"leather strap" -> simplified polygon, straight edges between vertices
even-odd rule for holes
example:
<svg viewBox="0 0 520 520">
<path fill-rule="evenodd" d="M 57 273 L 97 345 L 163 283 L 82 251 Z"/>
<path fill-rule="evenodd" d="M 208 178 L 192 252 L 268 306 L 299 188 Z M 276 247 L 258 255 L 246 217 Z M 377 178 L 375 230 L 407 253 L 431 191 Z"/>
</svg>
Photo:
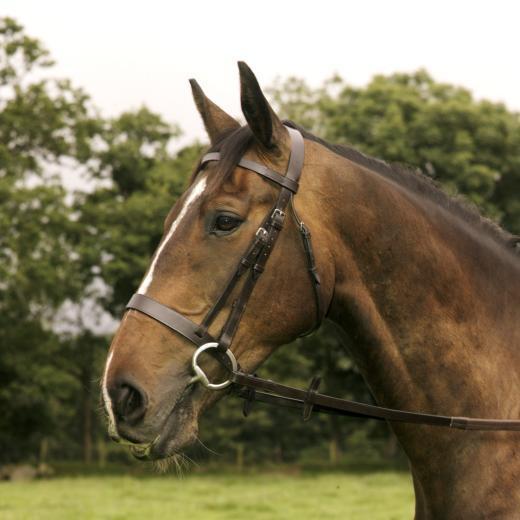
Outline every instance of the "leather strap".
<svg viewBox="0 0 520 520">
<path fill-rule="evenodd" d="M 307 264 L 307 269 L 309 273 L 313 289 L 315 299 L 316 319 L 315 323 L 304 333 L 300 337 L 309 335 L 320 327 L 325 316 L 323 301 L 321 291 L 321 280 L 317 268 L 312 243 L 312 237 L 309 229 L 300 218 L 295 208 L 294 199 L 291 197 L 290 207 L 293 218 L 297 226 L 301 236 Z"/>
<path fill-rule="evenodd" d="M 237 371 L 233 373 L 232 380 L 238 387 L 245 388 L 245 391 L 239 391 L 238 396 L 249 401 L 249 412 L 253 400 L 284 407 L 299 408 L 303 410 L 305 420 L 309 419 L 311 411 L 322 413 L 360 417 L 379 420 L 437 426 L 467 430 L 502 431 L 520 431 L 520 420 L 503 420 L 445 416 L 425 413 L 405 411 L 377 406 L 333 397 L 315 392 L 317 386 L 314 378 L 309 389 L 305 390 L 299 389 Z"/>
<path fill-rule="evenodd" d="M 219 338 L 219 351 L 225 351 L 230 346 L 253 290 L 260 276 L 263 272 L 285 222 L 286 209 L 294 193 L 288 188 L 282 187 L 274 207 L 267 221 L 264 226 L 267 236 L 266 240 L 253 265 L 238 297 L 233 303 L 232 308 Z M 287 127 L 291 138 L 291 152 L 287 169 L 286 178 L 297 184 L 302 170 L 304 155 L 304 142 L 300 132 Z"/>
<path fill-rule="evenodd" d="M 131 298 L 126 307 L 128 309 L 132 309 L 137 310 L 149 316 L 180 334 L 197 346 L 216 341 L 212 336 L 207 333 L 200 335 L 196 333 L 199 326 L 181 314 L 149 297 L 142 294 L 134 294 Z"/>
<path fill-rule="evenodd" d="M 259 229 L 256 234 L 253 242 L 241 259 L 238 265 L 218 298 L 212 307 L 205 316 L 199 328 L 200 333 L 204 333 L 209 327 L 219 313 L 224 307 L 232 292 L 240 280 L 243 274 L 253 266 L 260 252 L 267 243 L 267 233 L 263 224 Z"/>
<path fill-rule="evenodd" d="M 168 307 L 145 295 L 136 293 L 131 298 L 126 307 L 128 309 L 133 309 L 143 313 L 182 335 L 191 342 L 198 347 L 216 341 L 213 337 L 206 332 L 199 334 L 198 330 L 199 326 L 178 312 Z M 207 352 L 213 357 L 226 369 L 230 370 L 231 364 L 229 358 L 217 350 L 213 349 Z"/>
<path fill-rule="evenodd" d="M 321 325 L 324 316 L 323 307 L 323 302 L 321 292 L 321 280 L 318 273 L 315 261 L 310 232 L 306 225 L 301 221 L 299 221 L 299 228 L 302 239 L 307 262 L 307 269 L 310 276 L 315 298 L 316 318 L 315 324 L 305 333 L 302 336 L 308 335 L 318 329 Z M 294 211 L 292 212 L 298 220 L 298 218 Z"/>
<path fill-rule="evenodd" d="M 298 183 L 289 178 L 279 174 L 263 165 L 247 159 L 242 158 L 238 163 L 238 166 L 251 171 L 255 172 L 280 186 L 288 189 L 295 194 L 298 190 Z M 201 161 L 201 166 L 205 165 L 208 162 L 221 160 L 221 156 L 219 152 L 211 152 L 204 156 Z"/>
</svg>

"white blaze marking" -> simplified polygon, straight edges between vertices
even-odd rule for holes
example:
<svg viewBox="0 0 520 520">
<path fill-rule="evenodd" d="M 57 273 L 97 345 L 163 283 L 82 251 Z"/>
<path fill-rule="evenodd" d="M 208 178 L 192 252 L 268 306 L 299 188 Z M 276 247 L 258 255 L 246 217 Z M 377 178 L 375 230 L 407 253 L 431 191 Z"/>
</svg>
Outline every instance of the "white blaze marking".
<svg viewBox="0 0 520 520">
<path fill-rule="evenodd" d="M 183 219 L 192 203 L 202 194 L 206 186 L 206 177 L 202 177 L 192 188 L 191 191 L 185 201 L 182 208 L 174 222 L 172 224 L 167 235 L 161 243 L 155 253 L 148 271 L 137 292 L 145 295 L 153 279 L 154 270 L 161 253 L 168 242 L 169 242 L 181 221 Z"/>
<path fill-rule="evenodd" d="M 106 411 L 109 417 L 109 432 L 112 436 L 114 433 L 117 437 L 117 429 L 113 411 L 111 399 L 108 392 L 107 385 L 107 376 L 110 364 L 112 360 L 113 354 L 113 349 L 110 353 L 106 362 L 104 374 L 103 378 L 102 391 L 103 399 Z"/>
<path fill-rule="evenodd" d="M 137 292 L 143 294 L 147 291 L 153 279 L 153 275 L 156 264 L 165 246 L 169 242 L 178 226 L 192 204 L 203 192 L 208 181 L 203 177 L 193 186 L 183 205 L 180 212 L 170 228 L 167 235 L 161 243 L 155 253 L 148 271 Z M 116 423 L 111 400 L 108 390 L 107 385 L 108 370 L 114 354 L 114 350 L 112 350 L 107 359 L 104 372 L 102 386 L 102 392 L 105 408 L 109 417 L 109 434 L 118 436 Z"/>
</svg>

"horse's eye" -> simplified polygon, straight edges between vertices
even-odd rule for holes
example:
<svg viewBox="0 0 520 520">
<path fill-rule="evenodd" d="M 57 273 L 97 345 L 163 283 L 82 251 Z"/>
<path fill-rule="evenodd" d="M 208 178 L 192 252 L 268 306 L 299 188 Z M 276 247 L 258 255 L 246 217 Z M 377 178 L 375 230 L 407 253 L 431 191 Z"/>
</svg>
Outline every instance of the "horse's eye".
<svg viewBox="0 0 520 520">
<path fill-rule="evenodd" d="M 236 216 L 229 214 L 221 214 L 216 217 L 214 223 L 213 230 L 222 234 L 229 233 L 238 227 L 242 223 L 242 219 Z"/>
</svg>

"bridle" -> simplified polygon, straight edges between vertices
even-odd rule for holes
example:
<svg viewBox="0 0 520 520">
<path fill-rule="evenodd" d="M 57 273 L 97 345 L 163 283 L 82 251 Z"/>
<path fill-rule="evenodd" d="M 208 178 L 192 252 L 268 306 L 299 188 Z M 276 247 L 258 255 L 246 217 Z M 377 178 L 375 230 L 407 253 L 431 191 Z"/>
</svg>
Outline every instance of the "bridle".
<svg viewBox="0 0 520 520">
<path fill-rule="evenodd" d="M 304 141 L 300 131 L 286 126 L 291 142 L 291 150 L 286 174 L 282 175 L 256 162 L 243 158 L 238 162 L 238 166 L 258 174 L 269 181 L 278 185 L 280 189 L 275 205 L 264 219 L 221 293 L 199 325 L 180 313 L 143 294 L 134 294 L 127 305 L 127 309 L 136 310 L 152 318 L 181 335 L 197 347 L 192 358 L 192 367 L 195 374 L 190 383 L 199 382 L 209 389 L 220 390 L 233 384 L 238 390 L 237 395 L 245 400 L 244 415 L 248 416 L 253 400 L 286 407 L 303 409 L 303 419 L 308 421 L 313 411 L 325 413 L 392 421 L 430 425 L 472 430 L 520 430 L 520 420 L 500 420 L 445 416 L 397 410 L 337 398 L 318 393 L 320 378 L 314 377 L 308 389 L 302 390 L 261 378 L 242 372 L 230 347 L 256 283 L 264 271 L 266 264 L 286 221 L 287 211 L 291 212 L 301 236 L 307 267 L 315 298 L 316 322 L 307 334 L 320 327 L 325 314 L 321 292 L 320 280 L 316 267 L 310 231 L 297 214 L 293 202 L 293 196 L 297 193 L 304 160 Z M 230 374 L 229 379 L 221 383 L 211 383 L 198 362 L 200 355 L 206 350 L 223 365 Z M 231 307 L 217 340 L 207 330 L 224 308 L 234 290 L 247 272 L 246 277 Z M 212 152 L 205 155 L 200 162 L 199 172 L 209 163 L 221 159 L 220 152 Z"/>
<path fill-rule="evenodd" d="M 243 158 L 238 162 L 238 166 L 258 174 L 279 186 L 280 190 L 276 202 L 257 230 L 251 242 L 236 267 L 221 293 L 200 324 L 195 323 L 176 311 L 147 296 L 140 294 L 134 294 L 127 305 L 127 309 L 137 310 L 155 319 L 183 336 L 198 347 L 193 356 L 192 365 L 196 375 L 192 382 L 199 380 L 207 387 L 213 389 L 223 389 L 231 384 L 231 380 L 217 384 L 210 383 L 197 361 L 201 353 L 207 350 L 228 369 L 237 370 L 238 365 L 230 347 L 246 307 L 258 280 L 263 272 L 270 255 L 284 226 L 288 208 L 297 224 L 303 244 L 307 266 L 315 297 L 316 315 L 316 322 L 308 334 L 320 326 L 323 316 L 323 307 L 320 286 L 320 280 L 315 263 L 310 233 L 306 225 L 299 219 L 293 204 L 292 197 L 298 190 L 298 182 L 302 171 L 304 155 L 304 142 L 301 133 L 294 129 L 287 127 L 291 141 L 290 157 L 285 177 L 261 164 Z M 245 275 L 245 279 L 217 339 L 211 336 L 208 330 L 228 301 L 233 291 Z M 220 152 L 213 152 L 205 155 L 200 162 L 199 171 L 211 162 L 220 160 Z"/>
</svg>

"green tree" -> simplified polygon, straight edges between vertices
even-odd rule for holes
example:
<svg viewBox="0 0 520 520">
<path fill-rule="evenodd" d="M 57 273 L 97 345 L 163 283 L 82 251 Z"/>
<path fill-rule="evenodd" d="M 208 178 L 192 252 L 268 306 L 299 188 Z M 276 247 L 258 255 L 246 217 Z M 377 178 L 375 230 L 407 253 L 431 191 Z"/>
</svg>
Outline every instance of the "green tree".
<svg viewBox="0 0 520 520">
<path fill-rule="evenodd" d="M 143 275 L 162 234 L 162 223 L 171 207 L 184 190 L 191 171 L 201 151 L 201 145 L 195 144 L 174 153 L 167 151 L 171 141 L 180 135 L 178 127 L 168 125 L 160 116 L 142 108 L 136 112 L 126 113 L 115 119 L 105 123 L 103 134 L 105 144 L 96 170 L 92 170 L 92 178 L 108 181 L 108 187 L 100 187 L 90 193 L 77 194 L 76 207 L 79 215 L 78 242 L 81 246 L 81 257 L 84 264 L 83 271 L 99 277 L 110 290 L 100 301 L 107 311 L 118 317 Z"/>
<path fill-rule="evenodd" d="M 108 121 L 98 117 L 87 95 L 66 81 L 46 77 L 38 80 L 53 63 L 40 42 L 25 35 L 23 28 L 12 19 L 4 18 L 0 20 L 0 75 L 2 79 L 0 105 L 0 323 L 2 351 L 0 357 L 0 407 L 5 411 L 0 419 L 0 444 L 16 448 L 2 451 L 2 457 L 15 459 L 38 451 L 38 443 L 48 436 L 63 448 L 62 456 L 78 454 L 81 445 L 84 461 L 92 460 L 93 437 L 102 423 L 95 411 L 98 407 L 98 378 L 109 340 L 103 333 L 96 333 L 88 322 L 88 315 L 106 308 L 117 315 L 144 270 L 151 252 L 159 239 L 162 219 L 180 193 L 200 147 L 196 146 L 175 154 L 168 152 L 168 146 L 179 131 L 145 108 Z M 65 167 L 68 175 L 83 171 L 83 181 L 91 182 L 88 191 L 72 193 L 66 191 L 59 173 Z"/>
<path fill-rule="evenodd" d="M 89 141 L 98 126 L 85 94 L 71 86 L 69 82 L 50 79 L 35 79 L 36 74 L 52 64 L 47 52 L 39 41 L 25 35 L 22 27 L 10 18 L 0 18 L 0 335 L 0 407 L 3 412 L 0 418 L 0 444 L 10 448 L 1 450 L 0 458 L 15 458 L 26 452 L 35 452 L 38 442 L 57 425 L 61 418 L 60 397 L 69 389 L 67 376 L 56 370 L 53 360 L 59 353 L 59 341 L 52 327 L 54 313 L 65 299 L 77 297 L 81 289 L 77 281 L 77 255 L 68 237 L 75 223 L 59 177 L 48 172 L 61 167 L 63 160 L 77 165 L 88 157 Z"/>
<path fill-rule="evenodd" d="M 302 80 L 291 78 L 271 89 L 272 96 L 283 115 L 305 125 L 320 136 L 333 142 L 349 144 L 368 154 L 390 161 L 403 163 L 420 169 L 440 182 L 449 192 L 463 194 L 490 216 L 498 220 L 512 233 L 520 233 L 520 203 L 517 196 L 520 191 L 520 114 L 509 111 L 503 104 L 475 100 L 469 91 L 463 88 L 437 82 L 423 69 L 411 74 L 376 75 L 366 87 L 353 87 L 337 76 L 317 89 L 312 89 Z"/>
</svg>

